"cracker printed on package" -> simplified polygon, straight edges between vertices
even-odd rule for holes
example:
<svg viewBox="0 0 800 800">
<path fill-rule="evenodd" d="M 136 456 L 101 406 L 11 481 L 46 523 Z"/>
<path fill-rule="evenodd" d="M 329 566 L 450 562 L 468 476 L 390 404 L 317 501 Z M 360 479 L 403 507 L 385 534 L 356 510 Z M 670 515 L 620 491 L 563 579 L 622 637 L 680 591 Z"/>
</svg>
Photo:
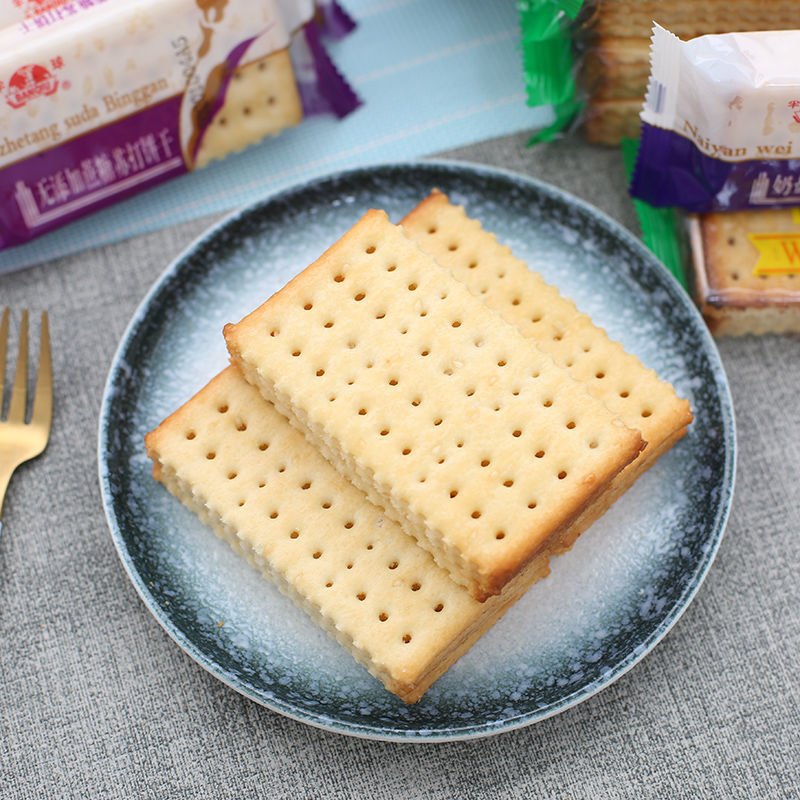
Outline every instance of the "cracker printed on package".
<svg viewBox="0 0 800 800">
<path fill-rule="evenodd" d="M 273 53 L 236 69 L 231 76 L 222 106 L 214 115 L 204 132 L 198 149 L 194 166 L 201 167 L 213 160 L 241 150 L 300 122 L 303 115 L 300 97 L 288 48 Z"/>
<path fill-rule="evenodd" d="M 583 523 L 572 527 L 575 538 L 610 506 L 646 470 L 683 435 L 692 419 L 689 403 L 678 396 L 671 384 L 661 380 L 653 370 L 645 367 L 637 357 L 625 351 L 621 343 L 613 341 L 567 298 L 519 259 L 477 220 L 468 217 L 463 207 L 452 205 L 445 193 L 434 191 L 402 220 L 401 225 L 412 238 L 489 306 L 552 357 L 630 427 L 639 429 L 647 443 L 641 455 L 617 476 L 584 516 Z"/>
<path fill-rule="evenodd" d="M 229 367 L 145 437 L 148 454 L 154 461 L 153 475 L 330 634 L 391 691 L 407 703 L 416 702 L 429 686 L 494 623 L 519 595 L 511 591 L 480 604 L 462 587 L 452 582 L 434 560 L 345 479 L 233 367 Z"/>
<path fill-rule="evenodd" d="M 800 332 L 800 212 L 791 208 L 771 208 L 760 210 L 747 210 L 691 215 L 688 224 L 693 256 L 696 300 L 712 334 L 716 336 L 736 336 L 751 334 Z"/>
<path fill-rule="evenodd" d="M 557 540 L 644 446 L 639 430 L 631 429 L 533 343 L 482 302 L 387 219 L 384 212 L 370 211 L 320 258 L 240 323 L 226 326 L 225 337 L 233 360 L 278 410 L 292 420 L 336 467 L 434 556 L 438 563 L 480 600 L 497 593 Z"/>
</svg>

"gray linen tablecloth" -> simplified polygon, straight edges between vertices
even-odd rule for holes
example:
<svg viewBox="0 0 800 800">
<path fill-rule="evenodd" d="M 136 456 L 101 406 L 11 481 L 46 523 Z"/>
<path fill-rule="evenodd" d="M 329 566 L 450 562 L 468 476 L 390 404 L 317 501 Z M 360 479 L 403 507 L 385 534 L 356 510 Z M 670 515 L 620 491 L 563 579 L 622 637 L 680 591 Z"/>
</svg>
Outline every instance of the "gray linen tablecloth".
<svg viewBox="0 0 800 800">
<path fill-rule="evenodd" d="M 214 220 L 204 219 L 0 277 L 0 305 L 50 310 L 54 353 L 56 403 L 52 439 L 43 456 L 19 469 L 8 495 L 0 551 L 0 798 L 399 798 L 784 798 L 800 796 L 800 437 L 800 338 L 765 336 L 719 342 L 737 413 L 739 452 L 736 496 L 725 537 L 712 569 L 693 603 L 661 644 L 639 665 L 599 694 L 551 719 L 504 735 L 465 742 L 416 745 L 366 741 L 326 732 L 284 718 L 238 695 L 202 669 L 173 643 L 140 600 L 119 561 L 105 522 L 98 485 L 96 455 L 98 413 L 110 362 L 127 322 L 148 288 L 176 254 Z M 570 140 L 529 149 L 521 134 L 443 155 L 504 167 L 554 183 L 589 201 L 629 227 L 636 228 L 618 153 Z"/>
</svg>

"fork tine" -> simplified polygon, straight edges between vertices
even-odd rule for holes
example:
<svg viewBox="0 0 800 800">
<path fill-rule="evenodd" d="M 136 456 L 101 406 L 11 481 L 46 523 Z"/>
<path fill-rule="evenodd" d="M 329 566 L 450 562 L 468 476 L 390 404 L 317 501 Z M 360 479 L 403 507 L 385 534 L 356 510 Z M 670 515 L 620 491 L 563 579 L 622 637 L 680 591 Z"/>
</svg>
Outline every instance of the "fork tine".
<svg viewBox="0 0 800 800">
<path fill-rule="evenodd" d="M 0 419 L 2 416 L 3 400 L 4 390 L 7 343 L 9 324 L 9 308 L 7 307 L 3 311 L 2 321 L 0 321 Z"/>
<path fill-rule="evenodd" d="M 48 314 L 44 311 L 41 318 L 40 335 L 39 361 L 31 423 L 35 425 L 42 425 L 49 431 L 52 413 L 53 388 L 51 355 L 49 331 Z"/>
<path fill-rule="evenodd" d="M 28 313 L 26 308 L 22 313 L 19 336 L 18 355 L 7 420 L 11 422 L 24 423 L 26 400 L 27 378 L 28 340 Z"/>
</svg>

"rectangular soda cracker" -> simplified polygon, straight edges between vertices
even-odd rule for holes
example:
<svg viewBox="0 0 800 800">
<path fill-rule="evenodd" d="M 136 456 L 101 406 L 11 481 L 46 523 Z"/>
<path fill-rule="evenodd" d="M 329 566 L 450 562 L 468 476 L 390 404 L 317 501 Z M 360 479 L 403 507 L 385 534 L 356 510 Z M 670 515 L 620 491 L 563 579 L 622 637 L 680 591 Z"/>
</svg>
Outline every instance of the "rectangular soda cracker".
<svg viewBox="0 0 800 800">
<path fill-rule="evenodd" d="M 370 211 L 319 259 L 238 324 L 225 326 L 225 337 L 233 360 L 278 410 L 299 426 L 328 460 L 432 554 L 438 563 L 480 600 L 497 593 L 557 540 L 644 446 L 640 431 L 629 428 L 530 340 L 496 314 L 388 220 L 384 212 Z"/>
<path fill-rule="evenodd" d="M 345 479 L 233 367 L 229 367 L 146 436 L 147 453 L 154 461 L 153 475 L 330 634 L 391 691 L 409 704 L 417 701 L 430 685 L 493 624 L 521 593 L 518 583 L 485 603 L 477 603 L 464 588 L 452 582 L 434 560 Z M 533 563 L 526 583 L 547 571 L 546 558 Z"/>
<path fill-rule="evenodd" d="M 595 40 L 585 54 L 581 72 L 582 84 L 592 101 L 607 100 L 635 99 L 642 103 L 648 84 L 650 72 L 650 37 L 634 38 L 610 37 Z"/>
<path fill-rule="evenodd" d="M 588 6 L 588 25 L 597 36 L 640 37 L 650 37 L 654 20 L 684 40 L 705 34 L 735 31 L 747 31 L 793 29 L 797 26 L 797 7 L 794 0 L 707 0 L 701 3 L 695 0 L 596 0 Z"/>
<path fill-rule="evenodd" d="M 641 131 L 641 124 L 640 115 L 643 99 L 623 98 L 595 99 L 589 96 L 581 123 L 583 135 L 586 141 L 596 144 L 611 145 L 618 145 L 623 138 L 638 138 Z"/>
<path fill-rule="evenodd" d="M 630 427 L 639 429 L 647 444 L 641 455 L 620 473 L 573 528 L 575 538 L 609 507 L 645 471 L 685 433 L 693 417 L 687 400 L 678 397 L 673 387 L 613 340 L 571 301 L 514 255 L 509 247 L 499 243 L 495 235 L 483 229 L 480 222 L 468 217 L 463 207 L 453 205 L 444 193 L 435 191 L 402 220 L 401 226 L 419 245 L 494 310 L 547 353 Z"/>
</svg>

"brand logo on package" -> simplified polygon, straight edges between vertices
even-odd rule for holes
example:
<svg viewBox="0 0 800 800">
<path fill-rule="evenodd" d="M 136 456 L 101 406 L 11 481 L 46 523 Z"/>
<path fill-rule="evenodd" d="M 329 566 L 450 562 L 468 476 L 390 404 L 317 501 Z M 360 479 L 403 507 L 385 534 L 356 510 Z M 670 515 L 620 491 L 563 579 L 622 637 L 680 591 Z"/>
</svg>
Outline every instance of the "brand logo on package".
<svg viewBox="0 0 800 800">
<path fill-rule="evenodd" d="M 59 82 L 48 68 L 37 64 L 23 66 L 15 72 L 8 82 L 6 90 L 6 103 L 13 108 L 21 108 L 33 99 L 54 94 L 58 88 Z"/>
<path fill-rule="evenodd" d="M 22 9 L 26 17 L 32 17 L 52 9 L 65 5 L 68 0 L 13 0 L 13 4 L 18 8 Z"/>
</svg>

